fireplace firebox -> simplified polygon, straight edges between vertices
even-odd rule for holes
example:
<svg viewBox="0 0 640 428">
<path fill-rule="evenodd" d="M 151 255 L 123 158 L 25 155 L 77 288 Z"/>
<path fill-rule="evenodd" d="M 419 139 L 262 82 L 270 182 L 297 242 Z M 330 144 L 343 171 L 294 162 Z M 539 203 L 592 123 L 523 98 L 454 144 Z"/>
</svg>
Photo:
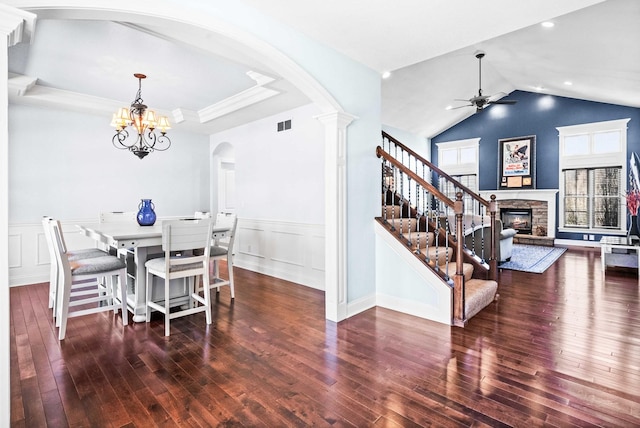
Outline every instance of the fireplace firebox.
<svg viewBox="0 0 640 428">
<path fill-rule="evenodd" d="M 522 208 L 501 208 L 500 211 L 503 228 L 512 228 L 516 230 L 518 234 L 532 234 L 532 209 Z"/>
</svg>

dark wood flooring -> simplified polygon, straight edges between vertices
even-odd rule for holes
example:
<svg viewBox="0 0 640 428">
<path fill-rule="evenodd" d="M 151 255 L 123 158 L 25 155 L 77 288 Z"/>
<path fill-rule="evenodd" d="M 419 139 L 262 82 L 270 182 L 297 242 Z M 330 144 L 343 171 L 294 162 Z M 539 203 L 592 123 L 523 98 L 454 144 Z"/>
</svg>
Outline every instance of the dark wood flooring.
<svg viewBox="0 0 640 428">
<path fill-rule="evenodd" d="M 572 248 L 542 275 L 505 270 L 500 273 L 499 300 L 472 319 L 464 330 L 379 308 L 371 309 L 338 324 L 325 321 L 322 292 L 237 268 L 235 301 L 232 305 L 226 288 L 215 304 L 213 325 L 206 327 L 204 313 L 172 321 L 172 336 L 164 338 L 162 318 L 122 327 L 120 317 L 103 313 L 70 320 L 66 340 L 59 344 L 47 305 L 47 284 L 11 288 L 11 420 L 14 427 L 81 427 L 337 426 L 538 427 L 640 426 L 640 287 L 635 273 L 613 271 L 602 277 L 599 252 Z"/>
</svg>

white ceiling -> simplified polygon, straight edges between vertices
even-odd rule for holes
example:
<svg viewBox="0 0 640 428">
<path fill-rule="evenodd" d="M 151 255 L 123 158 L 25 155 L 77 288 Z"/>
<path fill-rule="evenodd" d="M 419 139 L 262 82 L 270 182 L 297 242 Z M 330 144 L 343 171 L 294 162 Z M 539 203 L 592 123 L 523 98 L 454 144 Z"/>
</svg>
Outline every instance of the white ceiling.
<svg viewBox="0 0 640 428">
<path fill-rule="evenodd" d="M 631 106 L 640 106 L 640 0 L 540 0 L 534 1 L 402 0 L 395 2 L 376 0 L 242 0 L 272 18 L 330 46 L 377 71 L 393 71 L 391 78 L 382 81 L 382 122 L 430 138 L 474 113 L 474 108 L 444 110 L 446 106 L 464 104 L 453 99 L 468 99 L 477 94 L 478 84 L 476 50 L 484 50 L 482 85 L 484 94 L 509 93 L 514 90 L 535 91 L 539 85 L 544 93 Z M 289 83 L 250 57 L 237 55 L 238 50 L 221 40 L 203 44 L 203 35 L 193 28 L 176 26 L 159 28 L 128 25 L 113 22 L 46 20 L 43 14 L 38 22 L 34 44 L 10 48 L 10 71 L 22 77 L 13 79 L 12 102 L 33 103 L 74 95 L 105 101 L 109 107 L 131 103 L 138 85 L 132 74 L 140 71 L 148 76 L 141 89 L 148 106 L 172 113 L 185 128 L 199 132 L 212 133 L 307 103 L 307 99 Z M 241 96 L 244 108 L 233 110 L 229 106 Z M 547 19 L 555 23 L 554 28 L 543 28 L 539 24 Z M 134 40 L 137 49 L 127 48 Z"/>
<path fill-rule="evenodd" d="M 315 39 L 324 43 L 380 72 L 393 71 L 392 77 L 382 82 L 382 123 L 430 138 L 475 113 L 473 107 L 447 110 L 448 106 L 465 105 L 454 99 L 469 99 L 478 93 L 478 62 L 474 55 L 479 50 L 487 52 L 483 61 L 482 86 L 484 95 L 509 93 L 514 90 L 537 91 L 556 95 L 636 107 L 640 107 L 640 0 L 529 0 L 523 1 L 501 0 L 481 1 L 455 0 L 401 0 L 397 2 L 378 0 L 315 0 L 302 2 L 294 0 L 244 0 L 249 4 Z M 556 23 L 552 29 L 538 25 L 544 21 Z"/>
</svg>

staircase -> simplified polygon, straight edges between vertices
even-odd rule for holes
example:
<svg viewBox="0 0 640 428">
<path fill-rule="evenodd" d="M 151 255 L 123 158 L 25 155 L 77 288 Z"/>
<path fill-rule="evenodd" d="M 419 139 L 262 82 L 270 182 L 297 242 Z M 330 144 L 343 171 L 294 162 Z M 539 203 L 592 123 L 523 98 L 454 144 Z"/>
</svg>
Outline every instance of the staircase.
<svg viewBox="0 0 640 428">
<path fill-rule="evenodd" d="M 497 298 L 497 263 L 494 250 L 496 246 L 494 229 L 496 210 L 495 198 L 488 202 L 448 175 L 388 134 L 382 132 L 382 146 L 378 146 L 376 153 L 381 160 L 382 192 L 382 205 L 381 216 L 375 219 L 428 269 L 435 273 L 442 286 L 450 288 L 453 304 L 451 325 L 463 327 L 469 319 Z M 469 234 L 479 228 L 490 230 L 487 234 Z"/>
</svg>

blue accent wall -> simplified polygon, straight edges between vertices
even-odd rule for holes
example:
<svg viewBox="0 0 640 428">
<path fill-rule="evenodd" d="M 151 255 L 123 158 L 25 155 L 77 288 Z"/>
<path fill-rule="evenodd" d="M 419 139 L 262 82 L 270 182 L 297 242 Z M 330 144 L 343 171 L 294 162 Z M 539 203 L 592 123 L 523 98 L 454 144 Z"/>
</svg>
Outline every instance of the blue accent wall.
<svg viewBox="0 0 640 428">
<path fill-rule="evenodd" d="M 433 162 L 437 164 L 438 155 L 436 143 L 480 137 L 479 158 L 480 177 L 479 184 L 480 190 L 497 190 L 498 178 L 499 139 L 536 135 L 535 183 L 537 189 L 559 189 L 559 148 L 557 127 L 629 118 L 627 135 L 628 147 L 627 160 L 632 152 L 640 152 L 640 109 L 616 105 L 522 91 L 514 91 L 504 99 L 517 100 L 515 105 L 492 105 L 432 138 L 432 145 L 431 149 Z M 565 233 L 555 233 L 558 239 L 582 239 L 582 235 Z"/>
</svg>

